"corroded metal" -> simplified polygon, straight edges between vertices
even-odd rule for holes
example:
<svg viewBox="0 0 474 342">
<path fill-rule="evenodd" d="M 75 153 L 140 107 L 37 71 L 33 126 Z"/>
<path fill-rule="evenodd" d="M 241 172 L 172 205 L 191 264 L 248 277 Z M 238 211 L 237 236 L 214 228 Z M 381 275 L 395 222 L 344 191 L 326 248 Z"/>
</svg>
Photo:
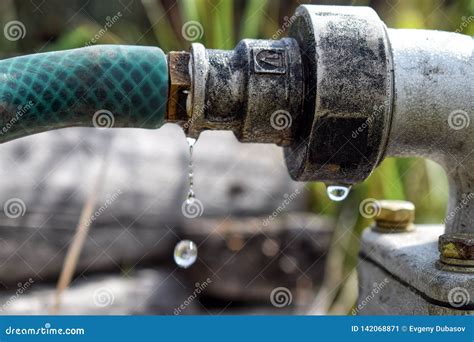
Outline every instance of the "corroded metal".
<svg viewBox="0 0 474 342">
<path fill-rule="evenodd" d="M 291 176 L 298 181 L 322 181 L 328 184 L 350 185 L 365 180 L 385 156 L 420 156 L 434 160 L 442 165 L 447 172 L 450 186 L 450 198 L 445 224 L 447 233 L 474 233 L 474 174 L 474 158 L 469 157 L 474 151 L 474 126 L 471 122 L 474 106 L 472 99 L 473 83 L 469 75 L 474 75 L 473 42 L 472 37 L 454 33 L 419 30 L 388 30 L 372 9 L 358 6 L 353 7 L 304 5 L 298 8 L 293 18 L 288 38 L 277 40 L 242 40 L 233 51 L 207 50 L 200 44 L 193 44 L 189 66 L 191 86 L 187 101 L 188 135 L 196 137 L 204 130 L 232 130 L 240 141 L 275 143 L 285 147 L 286 162 Z"/>
<path fill-rule="evenodd" d="M 422 30 L 389 30 L 389 34 L 394 61 L 395 95 L 393 117 L 386 155 L 401 157 L 418 156 L 434 160 L 445 169 L 450 187 L 447 213 L 444 221 L 447 233 L 474 233 L 474 153 L 474 102 L 472 98 L 474 87 L 471 75 L 474 75 L 474 42 L 472 37 L 456 33 Z"/>
<path fill-rule="evenodd" d="M 192 117 L 188 135 L 196 137 L 204 130 L 232 130 L 240 141 L 249 142 L 274 143 L 280 145 L 288 145 L 292 140 L 293 135 L 292 122 L 300 120 L 303 91 L 303 74 L 299 48 L 295 40 L 288 38 L 278 40 L 255 40 L 247 39 L 240 42 L 233 51 L 207 50 L 200 44 L 193 44 L 191 51 L 190 70 L 192 75 L 189 108 Z"/>
<path fill-rule="evenodd" d="M 453 266 L 466 267 L 474 267 L 474 234 L 460 233 L 447 233 L 449 234 L 444 234 L 439 237 L 438 249 L 440 253 L 440 261 L 445 264 Z"/>
<path fill-rule="evenodd" d="M 167 122 L 174 122 L 180 124 L 182 124 L 188 120 L 188 114 L 186 109 L 187 95 L 189 91 L 191 81 L 189 71 L 189 59 L 190 57 L 188 52 L 171 52 L 168 54 L 169 76 L 169 91 L 167 108 L 166 119 Z"/>
<path fill-rule="evenodd" d="M 323 181 L 327 183 L 352 184 L 364 181 L 382 159 L 390 124 L 392 96 L 392 61 L 385 26 L 372 9 L 367 7 L 317 6 L 298 6 L 290 32 L 290 36 L 296 39 L 302 51 L 302 57 L 305 68 L 305 95 L 303 120 L 295 123 L 297 133 L 291 145 L 286 151 L 286 160 L 291 175 L 294 179 L 306 181 L 313 180 Z"/>
</svg>

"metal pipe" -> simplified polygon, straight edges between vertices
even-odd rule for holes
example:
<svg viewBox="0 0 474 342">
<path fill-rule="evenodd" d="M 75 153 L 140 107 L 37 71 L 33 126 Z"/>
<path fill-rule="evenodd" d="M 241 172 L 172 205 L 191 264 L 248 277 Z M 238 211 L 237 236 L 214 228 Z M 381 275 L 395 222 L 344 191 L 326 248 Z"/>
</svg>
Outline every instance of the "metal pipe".
<svg viewBox="0 0 474 342">
<path fill-rule="evenodd" d="M 474 233 L 474 206 L 470 202 L 474 197 L 474 122 L 470 123 L 474 109 L 473 97 L 474 89 L 472 78 L 474 72 L 473 41 L 471 37 L 455 33 L 421 30 L 410 30 L 392 29 L 388 31 L 392 50 L 394 69 L 394 101 L 391 128 L 386 153 L 390 156 L 419 156 L 433 160 L 442 165 L 448 176 L 450 189 L 447 216 L 445 221 L 447 233 Z"/>
<path fill-rule="evenodd" d="M 460 34 L 432 31 L 387 29 L 374 11 L 367 7 L 349 7 L 302 5 L 293 16 L 288 38 L 277 41 L 265 40 L 244 40 L 232 51 L 207 50 L 201 45 L 194 44 L 189 57 L 190 62 L 188 71 L 190 78 L 186 128 L 189 135 L 197 136 L 203 129 L 231 129 L 242 142 L 270 142 L 285 146 L 287 165 L 292 178 L 302 181 L 322 181 L 328 184 L 353 184 L 365 180 L 385 156 L 420 156 L 434 160 L 444 167 L 448 175 L 450 186 L 450 196 L 445 231 L 450 234 L 474 234 L 474 208 L 469 202 L 474 196 L 473 126 L 470 122 L 474 109 L 472 100 L 473 86 L 470 76 L 474 74 L 473 38 Z M 278 127 L 272 120 L 276 113 L 284 114 L 283 127 Z M 182 118 L 174 120 L 183 123 Z"/>
</svg>

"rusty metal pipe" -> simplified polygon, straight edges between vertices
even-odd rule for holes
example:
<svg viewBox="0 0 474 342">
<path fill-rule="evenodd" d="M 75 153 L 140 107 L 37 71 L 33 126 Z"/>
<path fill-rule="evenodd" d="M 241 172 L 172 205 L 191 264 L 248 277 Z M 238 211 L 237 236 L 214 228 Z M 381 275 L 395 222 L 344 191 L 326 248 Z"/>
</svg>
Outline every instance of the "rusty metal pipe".
<svg viewBox="0 0 474 342">
<path fill-rule="evenodd" d="M 450 198 L 446 224 L 447 233 L 474 233 L 474 213 L 469 201 L 474 197 L 473 126 L 469 124 L 474 109 L 472 100 L 474 67 L 472 38 L 461 34 L 432 31 L 388 29 L 373 10 L 367 7 L 350 7 L 302 5 L 292 17 L 289 38 L 278 40 L 242 40 L 233 51 L 207 50 L 201 44 L 194 44 L 190 53 L 181 52 L 173 57 L 190 62 L 174 76 L 170 68 L 171 90 L 180 73 L 188 74 L 189 82 L 180 88 L 186 95 L 179 100 L 182 109 L 179 115 L 170 111 L 168 120 L 180 123 L 190 135 L 196 137 L 205 129 L 231 129 L 241 141 L 274 143 L 284 146 L 288 169 L 294 179 L 304 181 L 322 181 L 328 184 L 353 184 L 365 180 L 385 156 L 419 156 L 432 159 L 444 166 L 450 181 Z"/>
</svg>

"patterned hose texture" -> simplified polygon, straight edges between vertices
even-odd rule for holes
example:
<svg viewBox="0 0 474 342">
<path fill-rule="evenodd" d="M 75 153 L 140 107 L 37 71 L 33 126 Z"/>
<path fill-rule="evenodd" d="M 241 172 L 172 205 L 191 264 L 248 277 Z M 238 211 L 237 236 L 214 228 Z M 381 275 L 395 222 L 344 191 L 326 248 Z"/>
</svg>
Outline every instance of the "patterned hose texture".
<svg viewBox="0 0 474 342">
<path fill-rule="evenodd" d="M 168 93 L 168 71 L 166 57 L 162 50 L 156 47 L 102 45 L 71 50 L 36 54 L 0 60 L 0 143 L 37 133 L 71 126 L 158 128 L 163 124 Z"/>
</svg>

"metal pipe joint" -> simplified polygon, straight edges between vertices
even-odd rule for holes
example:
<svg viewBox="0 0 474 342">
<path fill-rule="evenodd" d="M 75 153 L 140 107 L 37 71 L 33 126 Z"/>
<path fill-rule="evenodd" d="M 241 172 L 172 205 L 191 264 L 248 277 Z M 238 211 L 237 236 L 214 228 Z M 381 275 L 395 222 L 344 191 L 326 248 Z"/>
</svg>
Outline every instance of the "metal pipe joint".
<svg viewBox="0 0 474 342">
<path fill-rule="evenodd" d="M 472 38 L 461 34 L 418 30 L 388 30 L 373 10 L 367 7 L 349 7 L 302 5 L 292 18 L 288 38 L 277 40 L 242 40 L 233 51 L 207 50 L 200 44 L 193 44 L 190 52 L 170 53 L 170 97 L 167 120 L 180 123 L 190 136 L 197 137 L 202 130 L 217 129 L 232 130 L 241 142 L 274 143 L 285 147 L 285 157 L 290 174 L 294 179 L 304 181 L 322 181 L 328 184 L 350 185 L 365 180 L 385 156 L 421 156 L 435 160 L 446 169 L 450 180 L 450 198 L 446 226 L 447 233 L 474 233 L 474 206 L 468 202 L 474 197 L 473 125 L 469 125 L 474 108 L 472 100 L 474 67 Z"/>
</svg>

